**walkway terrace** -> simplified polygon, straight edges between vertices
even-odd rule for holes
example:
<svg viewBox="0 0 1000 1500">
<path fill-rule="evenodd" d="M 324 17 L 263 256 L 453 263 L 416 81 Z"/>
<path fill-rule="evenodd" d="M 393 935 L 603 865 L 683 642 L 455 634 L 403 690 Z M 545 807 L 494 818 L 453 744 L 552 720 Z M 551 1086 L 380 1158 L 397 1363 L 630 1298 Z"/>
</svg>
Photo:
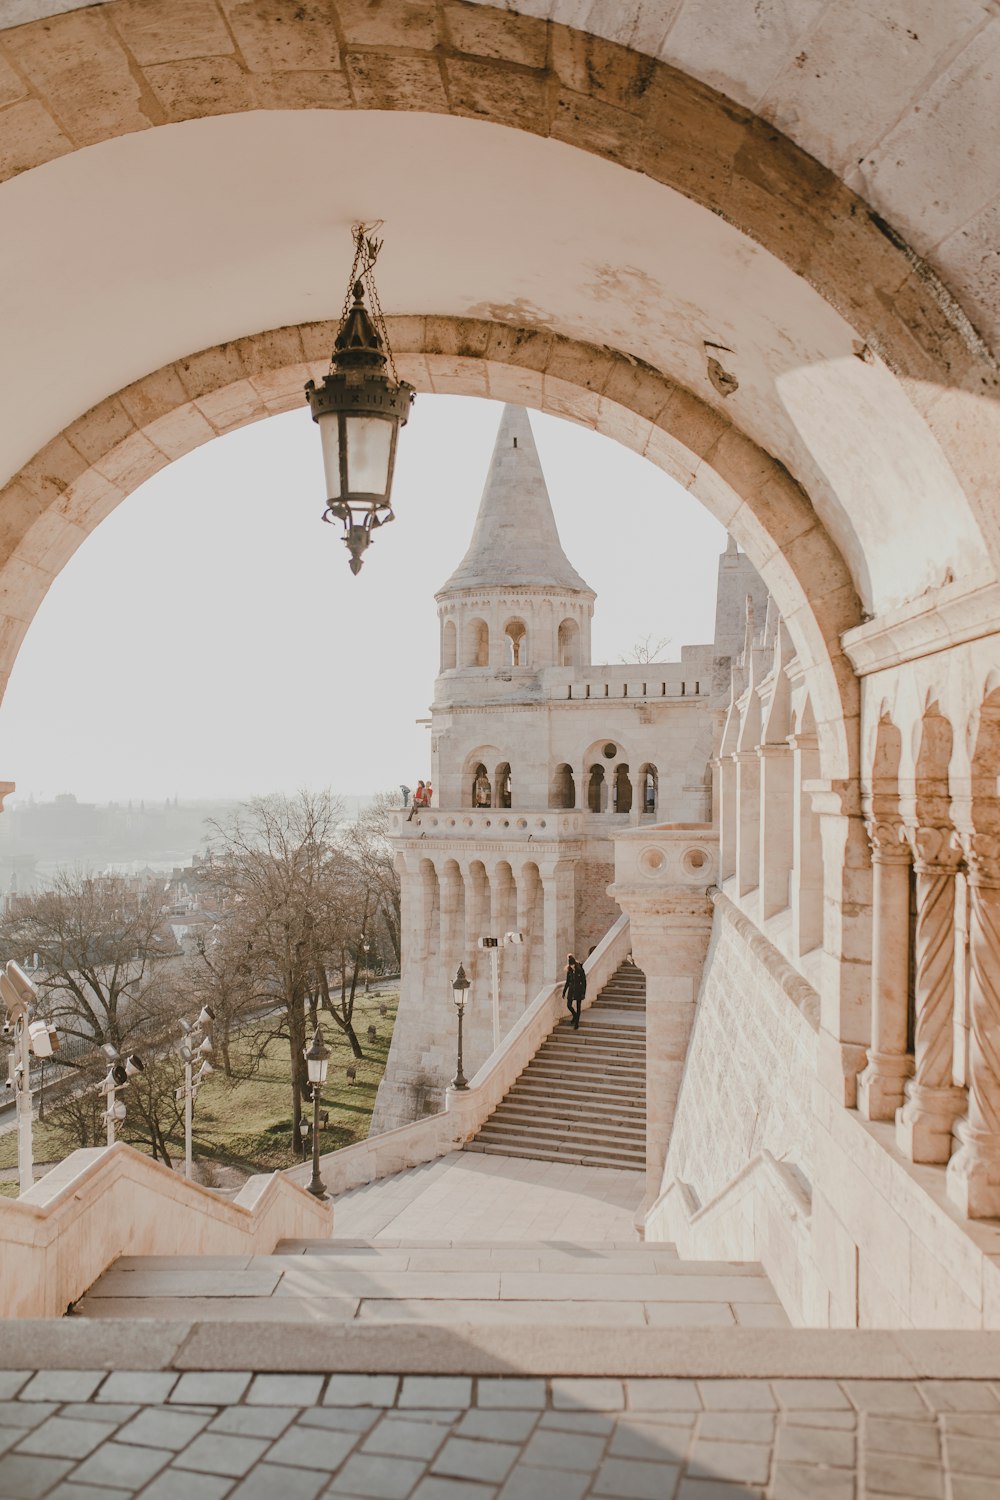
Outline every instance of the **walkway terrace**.
<svg viewBox="0 0 1000 1500">
<path fill-rule="evenodd" d="M 640 1243 L 632 1226 L 642 1178 L 634 1173 L 455 1152 L 442 1160 L 341 1196 L 335 1239 L 284 1243 L 273 1256 L 122 1258 L 62 1320 L 8 1322 L 3 1328 L 0 1382 L 0 1496 L 5 1500 L 312 1500 L 323 1495 L 358 1500 L 778 1500 L 994 1500 L 1000 1488 L 1000 1346 L 980 1334 L 792 1331 L 758 1265 L 679 1261 L 670 1245 Z"/>
</svg>

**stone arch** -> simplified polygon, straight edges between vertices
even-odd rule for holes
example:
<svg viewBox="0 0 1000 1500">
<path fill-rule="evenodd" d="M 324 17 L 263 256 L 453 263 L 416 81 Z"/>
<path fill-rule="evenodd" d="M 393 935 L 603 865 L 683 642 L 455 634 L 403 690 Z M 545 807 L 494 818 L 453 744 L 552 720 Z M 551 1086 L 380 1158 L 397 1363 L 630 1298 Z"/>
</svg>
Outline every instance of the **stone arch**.
<svg viewBox="0 0 1000 1500">
<path fill-rule="evenodd" d="M 565 667 L 578 667 L 580 663 L 580 629 L 577 621 L 567 617 L 559 624 L 557 637 L 558 653 L 558 665 Z"/>
<path fill-rule="evenodd" d="M 466 319 L 416 318 L 388 320 L 400 374 L 424 389 L 518 401 L 592 426 L 653 461 L 697 496 L 742 546 L 774 595 L 798 654 L 816 707 L 824 775 L 842 777 L 858 773 L 858 682 L 840 643 L 840 635 L 860 620 L 860 606 L 848 569 L 803 492 L 784 468 L 695 396 L 654 371 L 639 368 L 618 354 L 547 333 Z M 17 649 L 51 581 L 86 537 L 128 494 L 174 459 L 225 432 L 301 405 L 304 380 L 323 375 L 337 327 L 324 322 L 265 332 L 183 358 L 110 396 L 51 441 L 0 492 L 5 528 L 0 544 L 0 688 L 5 687 Z M 459 638 L 460 660 L 468 661 L 466 624 Z"/>
<path fill-rule="evenodd" d="M 462 778 L 462 806 L 466 808 L 485 807 L 493 807 L 492 786 L 489 768 L 494 765 L 501 752 L 495 745 L 480 745 L 467 754 L 463 763 Z M 481 800 L 480 794 L 485 791 L 486 800 Z M 485 789 L 481 783 L 485 781 Z"/>
<path fill-rule="evenodd" d="M 655 816 L 659 806 L 658 777 L 658 769 L 655 763 L 647 762 L 639 766 L 638 781 L 639 811 L 642 816 Z"/>
<path fill-rule="evenodd" d="M 573 809 L 576 805 L 576 797 L 575 780 L 572 766 L 565 762 L 556 765 L 552 774 L 549 791 L 549 807 L 555 809 Z"/>
<path fill-rule="evenodd" d="M 442 625 L 441 640 L 441 672 L 449 671 L 455 669 L 457 665 L 457 628 L 454 620 L 446 619 Z"/>
<path fill-rule="evenodd" d="M 493 786 L 493 805 L 499 809 L 510 809 L 512 805 L 512 777 L 511 766 L 508 761 L 504 760 L 496 765 Z"/>
<path fill-rule="evenodd" d="M 503 630 L 507 651 L 507 665 L 513 667 L 527 667 L 529 663 L 528 653 L 529 643 L 527 626 L 522 618 L 512 617 L 506 621 Z"/>
<path fill-rule="evenodd" d="M 480 617 L 475 617 L 464 622 L 462 636 L 462 667 L 487 668 L 490 663 L 490 629 L 487 621 Z"/>
<path fill-rule="evenodd" d="M 0 33 L 4 48 L 27 85 L 0 116 L 0 181 L 97 142 L 212 115 L 269 110 L 399 110 L 462 115 L 561 141 L 653 178 L 723 217 L 825 291 L 902 374 L 917 383 L 945 373 L 945 382 L 969 391 L 996 390 L 996 374 L 961 308 L 905 240 L 831 170 L 772 125 L 701 79 L 615 41 L 553 21 L 479 5 L 471 16 L 427 6 L 416 16 L 409 0 L 382 0 L 377 15 L 331 2 L 328 21 L 311 17 L 297 30 L 266 4 L 227 7 L 225 20 L 214 0 L 189 0 L 182 22 L 170 15 L 170 0 L 149 0 L 140 19 L 126 0 L 109 0 L 100 7 L 53 16 Z M 75 54 L 88 59 L 76 89 L 62 60 Z M 936 395 L 913 386 L 913 399 L 930 408 Z"/>
</svg>

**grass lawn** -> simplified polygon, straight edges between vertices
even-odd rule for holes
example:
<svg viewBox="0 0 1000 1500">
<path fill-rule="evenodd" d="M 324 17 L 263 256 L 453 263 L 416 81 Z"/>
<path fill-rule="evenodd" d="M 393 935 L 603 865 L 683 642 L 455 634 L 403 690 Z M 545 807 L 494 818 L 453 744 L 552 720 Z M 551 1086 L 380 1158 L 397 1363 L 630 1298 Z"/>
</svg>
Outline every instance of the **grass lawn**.
<svg viewBox="0 0 1000 1500">
<path fill-rule="evenodd" d="M 194 1107 L 193 1153 L 195 1160 L 209 1161 L 244 1174 L 286 1168 L 302 1158 L 292 1139 L 289 1048 L 286 1040 L 272 1042 L 255 1075 L 244 1082 L 228 1083 L 220 1068 L 202 1086 Z M 326 1153 L 367 1138 L 377 1088 L 384 1072 L 397 1009 L 398 989 L 387 989 L 377 995 L 375 985 L 369 997 L 360 992 L 355 1002 L 354 1025 L 365 1055 L 355 1062 L 346 1038 L 328 1017 L 323 1020 L 323 1037 L 331 1053 L 327 1083 L 322 1091 L 321 1109 L 329 1112 L 329 1125 L 320 1128 L 321 1150 Z M 48 1125 L 35 1123 L 34 1154 L 37 1162 L 59 1159 L 63 1151 L 54 1149 Z M 17 1166 L 16 1132 L 0 1136 L 0 1169 Z M 176 1150 L 175 1165 L 183 1161 L 183 1134 L 171 1141 Z M 16 1196 L 16 1183 L 1 1182 L 0 1195 Z M 348 1082 L 345 1069 L 356 1062 L 356 1081 Z M 370 1024 L 375 1026 L 378 1038 L 371 1043 L 366 1033 Z M 238 1041 L 230 1050 L 238 1054 Z"/>
</svg>

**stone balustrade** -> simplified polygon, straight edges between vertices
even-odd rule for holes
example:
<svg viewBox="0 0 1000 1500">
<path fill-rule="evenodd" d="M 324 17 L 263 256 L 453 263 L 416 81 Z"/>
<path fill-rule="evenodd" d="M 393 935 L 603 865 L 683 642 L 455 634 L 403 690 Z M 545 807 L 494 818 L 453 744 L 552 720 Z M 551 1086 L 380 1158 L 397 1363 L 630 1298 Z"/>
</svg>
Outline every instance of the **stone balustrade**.
<svg viewBox="0 0 1000 1500">
<path fill-rule="evenodd" d="M 405 810 L 391 813 L 389 835 L 405 838 L 478 838 L 497 841 L 518 840 L 526 842 L 582 837 L 584 830 L 584 812 L 553 810 L 528 812 L 499 808 L 445 811 L 433 808 L 416 812 L 411 820 Z"/>
<path fill-rule="evenodd" d="M 17 1200 L 0 1199 L 0 1317 L 60 1317 L 116 1259 L 124 1255 L 268 1255 L 283 1238 L 326 1238 L 332 1233 L 332 1210 L 279 1173 L 252 1176 L 232 1202 L 192 1182 L 121 1142 L 113 1146 L 75 1151 Z"/>
</svg>

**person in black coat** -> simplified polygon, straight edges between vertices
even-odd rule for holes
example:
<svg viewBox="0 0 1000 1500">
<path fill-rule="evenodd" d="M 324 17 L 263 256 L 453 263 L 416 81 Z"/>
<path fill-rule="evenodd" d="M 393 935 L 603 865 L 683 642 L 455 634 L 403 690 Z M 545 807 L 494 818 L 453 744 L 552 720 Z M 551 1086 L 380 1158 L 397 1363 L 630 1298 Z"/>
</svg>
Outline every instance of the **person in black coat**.
<svg viewBox="0 0 1000 1500">
<path fill-rule="evenodd" d="M 586 976 L 583 967 L 572 954 L 568 955 L 564 986 L 562 992 L 572 1019 L 572 1027 L 578 1030 L 582 1002 L 586 995 Z"/>
</svg>

